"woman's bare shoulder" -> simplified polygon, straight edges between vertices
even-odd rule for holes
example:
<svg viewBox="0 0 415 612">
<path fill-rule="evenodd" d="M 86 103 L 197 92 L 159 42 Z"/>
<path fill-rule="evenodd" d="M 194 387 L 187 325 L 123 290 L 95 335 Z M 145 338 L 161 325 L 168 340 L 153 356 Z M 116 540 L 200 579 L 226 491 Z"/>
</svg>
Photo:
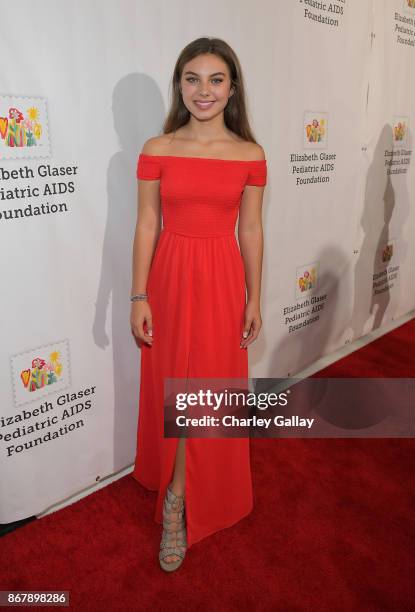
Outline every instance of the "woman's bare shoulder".
<svg viewBox="0 0 415 612">
<path fill-rule="evenodd" d="M 246 140 L 239 135 L 231 131 L 230 130 L 230 134 L 232 143 L 229 149 L 230 157 L 231 155 L 237 159 L 252 161 L 265 159 L 265 154 L 264 150 L 261 145 L 251 141 Z"/>
<path fill-rule="evenodd" d="M 163 135 L 152 137 L 147 140 L 144 144 L 141 153 L 149 155 L 164 155 L 166 151 L 166 147 L 167 147 L 170 141 L 170 137 L 167 133 L 167 135 Z"/>
<path fill-rule="evenodd" d="M 212 151 L 209 155 L 233 159 L 231 158 L 249 161 L 261 160 L 265 159 L 265 152 L 261 145 L 250 141 L 246 141 L 236 135 L 231 141 L 223 143 Z M 187 147 L 182 145 L 186 144 L 186 139 L 180 141 L 181 132 L 179 128 L 176 133 L 164 134 L 150 138 L 144 143 L 142 150 L 143 154 L 159 156 L 189 154 Z M 172 142 L 175 137 L 176 141 L 176 147 L 172 147 Z M 192 148 L 191 153 L 196 154 Z M 207 154 L 202 152 L 202 156 Z M 181 142 L 182 147 L 178 146 Z"/>
<path fill-rule="evenodd" d="M 243 145 L 241 145 L 241 154 L 243 155 L 243 159 L 250 161 L 263 160 L 265 159 L 265 153 L 263 147 L 257 143 L 245 141 Z"/>
</svg>

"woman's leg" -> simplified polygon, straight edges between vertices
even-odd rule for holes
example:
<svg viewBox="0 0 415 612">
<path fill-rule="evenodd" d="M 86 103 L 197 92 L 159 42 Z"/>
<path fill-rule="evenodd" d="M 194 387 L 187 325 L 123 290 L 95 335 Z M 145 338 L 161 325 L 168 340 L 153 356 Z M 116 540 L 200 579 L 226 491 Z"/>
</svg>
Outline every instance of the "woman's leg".
<svg viewBox="0 0 415 612">
<path fill-rule="evenodd" d="M 180 438 L 177 446 L 175 464 L 173 479 L 171 485 L 171 489 L 175 495 L 179 495 L 180 496 L 184 495 L 185 489 L 185 446 L 186 438 Z"/>
</svg>

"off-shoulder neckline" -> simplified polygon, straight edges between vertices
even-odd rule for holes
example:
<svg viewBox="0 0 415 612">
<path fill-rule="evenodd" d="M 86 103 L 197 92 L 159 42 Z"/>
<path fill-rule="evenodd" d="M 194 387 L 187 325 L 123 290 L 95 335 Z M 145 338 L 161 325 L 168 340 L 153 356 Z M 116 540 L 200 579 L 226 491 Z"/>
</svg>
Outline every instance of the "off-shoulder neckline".
<svg viewBox="0 0 415 612">
<path fill-rule="evenodd" d="M 266 159 L 256 160 L 240 160 L 228 159 L 216 158 L 200 157 L 184 156 L 162 155 L 157 155 L 140 153 L 139 155 L 143 157 L 152 157 L 166 159 L 164 158 L 177 159 L 203 160 L 210 161 L 223 161 L 227 162 L 248 163 L 255 163 L 262 162 L 262 163 L 266 162 Z"/>
</svg>

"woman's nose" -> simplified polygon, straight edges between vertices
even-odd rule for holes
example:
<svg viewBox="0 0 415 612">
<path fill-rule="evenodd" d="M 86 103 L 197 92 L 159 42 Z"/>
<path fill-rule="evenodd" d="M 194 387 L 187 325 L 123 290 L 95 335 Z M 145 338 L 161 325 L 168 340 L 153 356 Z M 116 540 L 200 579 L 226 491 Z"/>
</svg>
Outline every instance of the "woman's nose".
<svg viewBox="0 0 415 612">
<path fill-rule="evenodd" d="M 209 95 L 209 89 L 208 85 L 201 85 L 200 90 L 201 95 Z"/>
</svg>

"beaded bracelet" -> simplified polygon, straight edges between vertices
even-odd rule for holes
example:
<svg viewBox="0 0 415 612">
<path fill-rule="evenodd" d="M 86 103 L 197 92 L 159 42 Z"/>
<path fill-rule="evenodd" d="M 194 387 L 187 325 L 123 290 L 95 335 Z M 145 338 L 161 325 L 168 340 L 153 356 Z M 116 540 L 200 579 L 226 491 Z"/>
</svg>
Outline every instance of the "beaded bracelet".
<svg viewBox="0 0 415 612">
<path fill-rule="evenodd" d="M 147 292 L 142 294 L 139 294 L 131 296 L 130 299 L 132 301 L 134 301 L 147 300 L 148 296 Z"/>
</svg>

